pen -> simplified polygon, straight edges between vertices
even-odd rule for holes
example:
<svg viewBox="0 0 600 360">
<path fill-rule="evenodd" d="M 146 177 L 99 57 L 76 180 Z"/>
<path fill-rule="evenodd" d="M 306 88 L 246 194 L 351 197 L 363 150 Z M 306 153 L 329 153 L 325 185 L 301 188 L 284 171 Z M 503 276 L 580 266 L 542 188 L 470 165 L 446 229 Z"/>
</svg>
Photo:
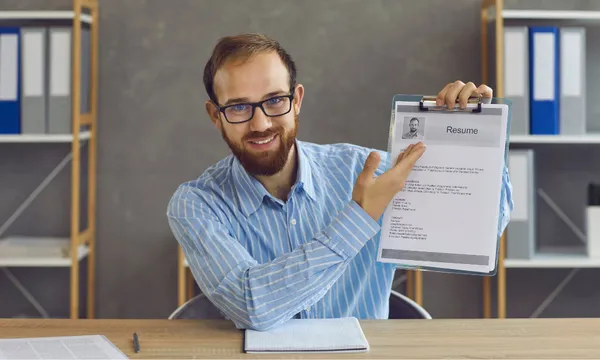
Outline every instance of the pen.
<svg viewBox="0 0 600 360">
<path fill-rule="evenodd" d="M 137 333 L 136 334 L 134 331 L 133 336 L 134 351 L 138 354 L 140 350 L 140 346 L 138 337 Z"/>
</svg>

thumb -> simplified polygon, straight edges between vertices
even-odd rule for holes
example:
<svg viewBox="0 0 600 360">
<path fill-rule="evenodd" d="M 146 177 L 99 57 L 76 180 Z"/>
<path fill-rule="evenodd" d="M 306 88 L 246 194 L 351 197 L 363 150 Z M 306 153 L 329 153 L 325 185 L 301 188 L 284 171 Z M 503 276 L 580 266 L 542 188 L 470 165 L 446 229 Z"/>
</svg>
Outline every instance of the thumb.
<svg viewBox="0 0 600 360">
<path fill-rule="evenodd" d="M 362 172 L 361 174 L 369 179 L 373 177 L 376 170 L 378 166 L 380 161 L 380 157 L 378 153 L 376 152 L 371 152 L 367 158 Z"/>
</svg>

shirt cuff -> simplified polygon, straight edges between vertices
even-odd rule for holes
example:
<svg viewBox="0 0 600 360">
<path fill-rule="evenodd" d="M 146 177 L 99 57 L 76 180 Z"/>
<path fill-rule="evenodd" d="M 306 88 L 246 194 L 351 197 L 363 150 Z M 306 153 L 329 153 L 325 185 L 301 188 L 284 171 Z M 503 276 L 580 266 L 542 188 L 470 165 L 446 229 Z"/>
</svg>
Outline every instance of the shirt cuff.
<svg viewBox="0 0 600 360">
<path fill-rule="evenodd" d="M 325 244 L 341 255 L 346 259 L 355 256 L 369 240 L 379 232 L 381 227 L 378 222 L 375 221 L 352 199 L 333 220 L 329 227 L 324 230 L 324 233 L 328 238 Z"/>
</svg>

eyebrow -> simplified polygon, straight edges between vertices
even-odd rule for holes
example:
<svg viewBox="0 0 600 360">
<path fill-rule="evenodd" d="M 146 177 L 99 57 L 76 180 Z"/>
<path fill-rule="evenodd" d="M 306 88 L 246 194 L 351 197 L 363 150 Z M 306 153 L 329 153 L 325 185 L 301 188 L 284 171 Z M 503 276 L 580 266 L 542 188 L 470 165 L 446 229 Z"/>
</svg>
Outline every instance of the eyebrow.
<svg viewBox="0 0 600 360">
<path fill-rule="evenodd" d="M 240 97 L 242 98 L 236 98 L 230 99 L 226 102 L 225 102 L 223 106 L 225 106 L 236 103 L 243 103 L 250 102 L 249 98 L 245 97 Z M 287 95 L 287 92 L 282 90 L 279 90 L 268 93 L 262 97 L 262 99 L 266 99 L 274 96 L 283 95 Z"/>
</svg>

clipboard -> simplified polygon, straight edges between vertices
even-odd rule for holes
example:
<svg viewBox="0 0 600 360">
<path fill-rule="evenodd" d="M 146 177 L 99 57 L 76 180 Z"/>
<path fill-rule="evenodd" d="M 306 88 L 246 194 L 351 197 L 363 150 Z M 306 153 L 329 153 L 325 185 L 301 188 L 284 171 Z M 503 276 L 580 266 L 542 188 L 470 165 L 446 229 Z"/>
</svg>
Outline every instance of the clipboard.
<svg viewBox="0 0 600 360">
<path fill-rule="evenodd" d="M 510 137 L 511 101 L 507 99 L 470 97 L 464 110 L 457 104 L 451 109 L 445 105 L 437 106 L 435 96 L 398 94 L 393 96 L 388 141 L 388 169 L 396 164 L 397 155 L 410 143 L 423 142 L 427 149 L 410 174 L 403 190 L 396 195 L 384 212 L 377 261 L 394 263 L 398 268 L 428 271 L 486 276 L 496 275 L 502 229 L 506 220 L 501 216 L 506 195 L 503 178 L 507 166 Z M 451 222 L 462 221 L 466 224 L 468 219 L 480 219 L 480 224 L 465 230 L 464 240 L 458 239 L 459 227 Z M 480 199 L 485 206 L 480 212 L 493 217 L 478 218 L 473 206 Z M 443 231 L 448 233 L 448 240 L 456 243 L 445 242 Z M 475 165 L 483 163 L 485 157 L 491 165 Z M 460 124 L 480 125 L 461 128 Z M 482 183 L 489 178 L 489 186 Z"/>
</svg>

